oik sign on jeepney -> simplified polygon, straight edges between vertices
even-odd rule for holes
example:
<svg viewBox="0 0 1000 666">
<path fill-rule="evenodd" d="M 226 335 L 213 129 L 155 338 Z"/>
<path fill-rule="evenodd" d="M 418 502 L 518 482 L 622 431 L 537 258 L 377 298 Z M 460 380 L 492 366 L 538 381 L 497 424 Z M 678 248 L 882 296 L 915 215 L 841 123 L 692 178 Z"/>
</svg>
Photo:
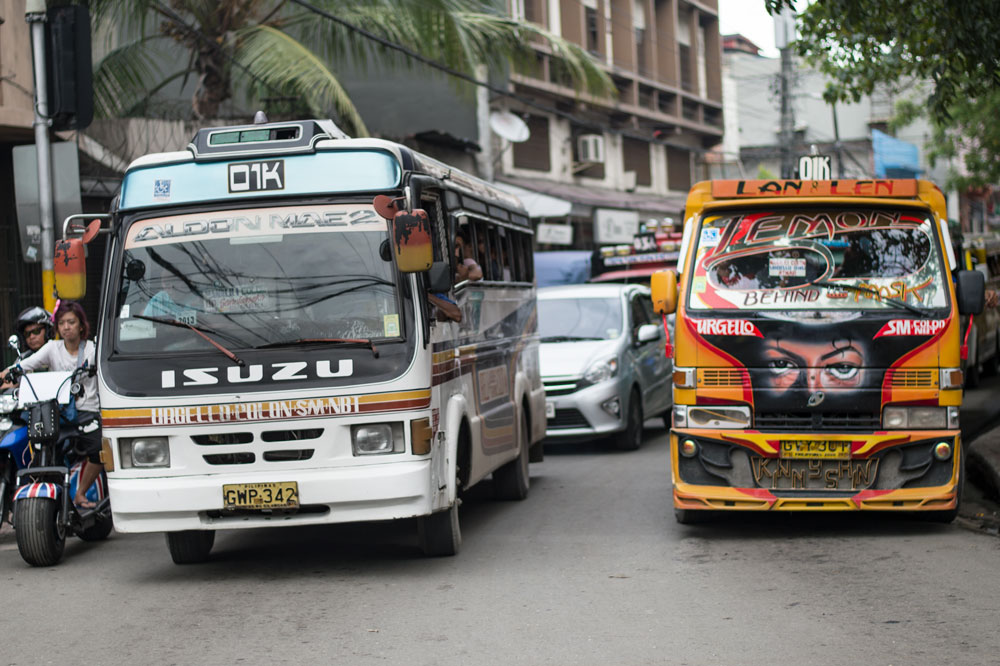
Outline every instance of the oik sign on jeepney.
<svg viewBox="0 0 1000 666">
<path fill-rule="evenodd" d="M 808 155 L 800 157 L 798 164 L 798 178 L 802 180 L 830 180 L 832 177 L 831 162 L 831 157 L 823 155 Z"/>
</svg>

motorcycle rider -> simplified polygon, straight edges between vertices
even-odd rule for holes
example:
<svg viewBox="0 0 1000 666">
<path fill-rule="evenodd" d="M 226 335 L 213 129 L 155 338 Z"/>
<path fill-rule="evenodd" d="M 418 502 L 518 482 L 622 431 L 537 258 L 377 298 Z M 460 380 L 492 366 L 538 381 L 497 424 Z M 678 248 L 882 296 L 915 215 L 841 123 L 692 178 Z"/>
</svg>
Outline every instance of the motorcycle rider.
<svg viewBox="0 0 1000 666">
<path fill-rule="evenodd" d="M 95 344 L 89 340 L 90 327 L 82 307 L 74 301 L 63 301 L 56 308 L 54 317 L 61 340 L 51 340 L 29 358 L 21 359 L 21 367 L 28 372 L 46 368 L 53 371 L 74 371 L 85 365 L 92 370 L 95 366 Z M 87 373 L 80 381 L 84 393 L 76 399 L 78 440 L 86 457 L 86 462 L 81 472 L 74 503 L 79 509 L 92 509 L 96 505 L 87 499 L 85 494 L 104 468 L 100 461 L 101 435 L 97 382 L 94 375 Z"/>
<path fill-rule="evenodd" d="M 44 308 L 37 306 L 27 308 L 21 312 L 16 321 L 16 331 L 23 359 L 29 357 L 43 347 L 45 343 L 53 338 L 53 330 L 52 317 Z M 14 385 L 5 381 L 0 384 L 0 389 L 5 389 Z"/>
</svg>

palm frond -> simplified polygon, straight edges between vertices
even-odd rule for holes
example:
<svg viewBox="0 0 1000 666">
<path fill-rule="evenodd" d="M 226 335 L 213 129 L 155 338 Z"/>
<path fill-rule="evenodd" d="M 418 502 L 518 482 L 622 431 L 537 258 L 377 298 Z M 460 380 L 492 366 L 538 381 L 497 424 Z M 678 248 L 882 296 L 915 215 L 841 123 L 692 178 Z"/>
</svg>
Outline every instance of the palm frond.
<svg viewBox="0 0 1000 666">
<path fill-rule="evenodd" d="M 279 90 L 291 90 L 298 94 L 312 112 L 321 117 L 334 111 L 338 117 L 339 124 L 355 136 L 368 136 L 368 131 L 362 118 L 336 77 L 317 54 L 285 32 L 266 25 L 258 25 L 237 31 L 234 57 L 244 71 L 257 81 Z"/>
<path fill-rule="evenodd" d="M 113 117 L 122 115 L 129 109 L 141 103 L 162 86 L 164 77 L 159 65 L 161 60 L 156 53 L 155 44 L 164 38 L 158 37 L 147 37 L 124 45 L 110 52 L 96 64 L 93 74 L 93 83 L 95 110 L 97 117 Z"/>
</svg>

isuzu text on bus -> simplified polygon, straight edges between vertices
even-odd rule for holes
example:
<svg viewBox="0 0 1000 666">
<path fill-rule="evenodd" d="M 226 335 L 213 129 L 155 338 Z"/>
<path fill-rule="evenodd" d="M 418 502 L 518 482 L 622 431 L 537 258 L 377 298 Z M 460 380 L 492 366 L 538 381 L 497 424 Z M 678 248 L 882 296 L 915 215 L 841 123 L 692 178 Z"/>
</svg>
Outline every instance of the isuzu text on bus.
<svg viewBox="0 0 1000 666">
<path fill-rule="evenodd" d="M 688 195 L 678 288 L 672 271 L 653 276 L 654 307 L 661 313 L 676 312 L 674 407 L 670 437 L 674 506 L 679 522 L 693 522 L 715 511 L 764 510 L 878 510 L 923 512 L 934 519 L 951 520 L 957 512 L 964 471 L 959 415 L 962 393 L 959 314 L 978 314 L 983 306 L 983 275 L 958 269 L 947 230 L 944 197 L 934 184 L 918 180 L 787 181 L 718 181 L 697 183 Z"/>
<path fill-rule="evenodd" d="M 105 451 L 115 525 L 121 532 L 165 532 L 175 562 L 193 562 L 209 557 L 215 530 L 417 517 L 421 547 L 429 554 L 452 555 L 460 547 L 459 492 L 491 474 L 498 498 L 521 499 L 529 492 L 528 455 L 540 456 L 545 427 L 543 390 L 539 378 L 530 224 L 518 201 L 486 183 L 392 142 L 348 139 L 329 121 L 310 121 L 201 129 L 186 151 L 145 156 L 129 166 L 111 216 L 98 354 Z M 483 269 L 483 279 L 456 282 L 456 233 Z"/>
</svg>

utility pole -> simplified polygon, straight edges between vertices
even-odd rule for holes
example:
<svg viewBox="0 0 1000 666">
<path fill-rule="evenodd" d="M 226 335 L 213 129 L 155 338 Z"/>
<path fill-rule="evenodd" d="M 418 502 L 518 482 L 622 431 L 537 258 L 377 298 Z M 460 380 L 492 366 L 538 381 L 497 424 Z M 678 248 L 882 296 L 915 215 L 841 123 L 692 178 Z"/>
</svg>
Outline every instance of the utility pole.
<svg viewBox="0 0 1000 666">
<path fill-rule="evenodd" d="M 54 270 L 54 214 L 50 144 L 48 131 L 49 123 L 49 106 L 47 97 L 45 32 L 46 10 L 45 0 L 27 0 L 25 14 L 26 22 L 30 25 L 35 89 L 35 98 L 33 126 L 35 135 L 37 161 L 39 205 L 41 228 L 41 247 L 43 307 L 51 313 L 55 307 Z"/>
<path fill-rule="evenodd" d="M 844 179 L 845 175 L 843 157 L 843 149 L 840 139 L 837 110 L 835 102 L 831 102 L 832 117 L 834 136 L 834 148 L 837 159 L 837 175 L 838 179 Z"/>
<path fill-rule="evenodd" d="M 781 178 L 793 178 L 794 164 L 793 146 L 794 140 L 794 118 L 790 93 L 792 70 L 791 48 L 787 45 L 780 49 L 781 61 L 780 101 L 781 107 L 780 130 Z"/>
</svg>

